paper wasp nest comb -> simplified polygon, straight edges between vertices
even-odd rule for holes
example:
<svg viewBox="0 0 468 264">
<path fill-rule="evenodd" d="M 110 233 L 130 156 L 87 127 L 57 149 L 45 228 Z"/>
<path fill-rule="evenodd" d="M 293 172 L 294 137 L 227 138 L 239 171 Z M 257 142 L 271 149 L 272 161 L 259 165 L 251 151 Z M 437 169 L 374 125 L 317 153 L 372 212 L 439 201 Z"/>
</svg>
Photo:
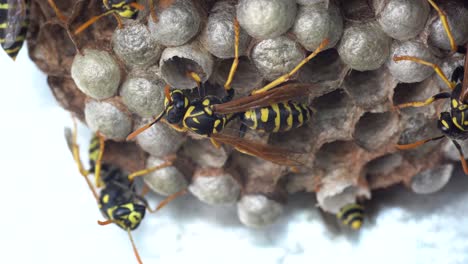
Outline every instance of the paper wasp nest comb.
<svg viewBox="0 0 468 264">
<path fill-rule="evenodd" d="M 143 10 L 135 21 L 124 21 L 123 29 L 117 29 L 112 17 L 102 19 L 75 38 L 84 55 L 77 55 L 63 27 L 51 24 L 43 25 L 46 17 L 53 17 L 53 11 L 47 14 L 34 1 L 31 12 L 31 33 L 28 38 L 31 58 L 49 75 L 48 80 L 54 94 L 63 107 L 87 122 L 91 129 L 98 130 L 113 142 L 104 158 L 130 171 L 143 168 L 149 155 L 150 164 L 158 163 L 167 155 L 176 154 L 179 161 L 175 166 L 147 177 L 145 181 L 157 192 L 166 195 L 188 186 L 196 197 L 209 204 L 237 203 L 240 220 L 248 226 L 260 227 L 271 223 L 280 216 L 289 193 L 302 191 L 316 192 L 320 208 L 330 213 L 336 213 L 343 206 L 361 199 L 370 199 L 372 190 L 402 183 L 418 194 L 438 191 L 449 179 L 454 166 L 449 163 L 456 151 L 439 142 L 429 143 L 411 150 L 400 151 L 395 148 L 396 143 L 404 144 L 439 135 L 436 125 L 437 113 L 444 108 L 442 104 L 432 104 L 426 107 L 395 110 L 394 105 L 423 100 L 447 88 L 431 68 L 408 61 L 395 62 L 392 57 L 406 55 L 421 58 L 440 65 L 449 78 L 455 66 L 463 64 L 463 55 L 450 55 L 438 15 L 426 0 L 344 1 L 242 0 L 204 1 L 174 0 L 170 6 L 156 7 L 157 22 Z M 137 137 L 136 143 L 116 143 L 163 109 L 163 88 L 167 84 L 180 89 L 193 89 L 197 83 L 186 72 L 196 72 L 204 82 L 223 86 L 233 59 L 234 28 L 232 23 L 236 16 L 240 24 L 240 63 L 232 85 L 239 97 L 287 72 L 318 46 L 324 38 L 329 38 L 330 44 L 290 79 L 295 82 L 317 83 L 321 86 L 308 98 L 301 98 L 314 108 L 312 120 L 305 126 L 285 133 L 266 135 L 250 132 L 247 136 L 272 144 L 308 153 L 307 167 L 293 173 L 289 168 L 239 153 L 228 146 L 216 150 L 208 140 L 177 132 L 161 122 Z M 461 0 L 450 0 L 439 5 L 449 16 L 448 20 L 458 44 L 464 44 L 468 39 L 466 23 L 453 22 L 468 20 L 468 10 Z M 75 29 L 90 17 L 101 12 L 100 6 L 73 5 L 74 1 L 64 0 L 59 6 L 65 13 L 77 15 L 70 27 Z M 224 94 L 220 91 L 207 91 L 212 94 Z M 198 92 L 192 92 L 189 96 L 196 97 Z"/>
</svg>

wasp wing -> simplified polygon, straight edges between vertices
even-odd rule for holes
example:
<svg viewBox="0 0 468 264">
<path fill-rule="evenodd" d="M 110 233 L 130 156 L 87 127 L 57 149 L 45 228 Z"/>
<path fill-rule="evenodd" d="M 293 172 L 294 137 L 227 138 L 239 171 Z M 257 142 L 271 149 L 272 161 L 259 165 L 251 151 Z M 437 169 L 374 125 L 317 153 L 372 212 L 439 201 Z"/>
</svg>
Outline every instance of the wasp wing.
<svg viewBox="0 0 468 264">
<path fill-rule="evenodd" d="M 73 134 L 71 128 L 65 127 L 64 131 L 64 135 L 66 140 L 67 145 L 71 153 L 73 153 Z"/>
<path fill-rule="evenodd" d="M 462 87 L 461 98 L 463 102 L 468 99 L 468 51 L 467 53 L 468 47 L 468 43 L 467 43 L 464 48 L 463 51 L 465 54 L 464 70 L 464 74 L 463 78 Z"/>
<path fill-rule="evenodd" d="M 307 157 L 305 153 L 292 151 L 289 149 L 283 148 L 261 143 L 243 138 L 222 133 L 210 135 L 210 137 L 216 141 L 230 145 L 240 152 L 253 156 L 255 156 L 274 163 L 281 165 L 296 167 L 302 166 L 306 166 L 306 161 Z"/>
<path fill-rule="evenodd" d="M 233 100 L 225 103 L 213 105 L 214 112 L 222 114 L 226 114 L 242 112 L 257 108 L 262 107 L 268 106 L 272 104 L 288 101 L 292 99 L 310 94 L 311 90 L 317 87 L 317 85 L 310 84 L 292 83 L 294 84 L 289 84 L 267 91 L 268 92 L 248 96 Z"/>
</svg>

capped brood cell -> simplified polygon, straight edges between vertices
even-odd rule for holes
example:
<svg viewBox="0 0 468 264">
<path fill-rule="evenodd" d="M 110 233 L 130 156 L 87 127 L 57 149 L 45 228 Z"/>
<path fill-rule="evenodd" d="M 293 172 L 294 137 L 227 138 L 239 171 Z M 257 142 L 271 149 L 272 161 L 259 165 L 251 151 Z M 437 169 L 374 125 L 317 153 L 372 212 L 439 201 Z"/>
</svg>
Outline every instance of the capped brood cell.
<svg viewBox="0 0 468 264">
<path fill-rule="evenodd" d="M 345 27 L 344 32 L 338 47 L 338 51 L 342 60 L 353 69 L 360 71 L 375 70 L 385 63 L 390 53 L 391 40 L 380 28 L 375 22 L 369 22 L 365 23 L 359 23 L 349 24 Z"/>
<path fill-rule="evenodd" d="M 468 27 L 466 26 L 468 23 L 468 8 L 464 2 L 465 1 L 460 1 L 443 1 L 437 2 L 438 6 L 446 13 L 448 22 L 450 28 L 455 41 L 457 45 L 462 45 L 468 42 Z M 439 17 L 437 17 L 430 25 L 428 40 L 429 44 L 435 47 L 446 50 L 450 50 L 451 49 L 449 40 L 448 40 L 446 32 Z M 434 10 L 433 13 L 435 15 L 437 14 Z"/>
<path fill-rule="evenodd" d="M 173 166 L 169 166 L 161 169 L 156 170 L 150 173 L 143 176 L 143 179 L 146 185 L 153 191 L 159 194 L 164 195 L 170 195 L 180 191 L 184 189 L 188 186 L 188 183 L 184 176 L 177 167 Z M 151 156 L 147 160 L 147 168 L 158 166 L 164 163 L 165 160 Z"/>
<path fill-rule="evenodd" d="M 196 36 L 199 31 L 202 22 L 202 18 L 198 9 L 191 0 L 175 0 L 166 8 L 160 9 L 156 8 L 157 21 L 153 21 L 151 17 L 148 20 L 148 25 L 151 35 L 155 41 L 164 46 L 179 46 L 187 43 Z"/>
<path fill-rule="evenodd" d="M 322 2 L 320 3 L 307 5 L 299 7 L 295 22 L 291 30 L 291 32 L 295 35 L 298 42 L 305 48 L 310 51 L 315 50 L 325 38 L 328 38 L 329 42 L 327 49 L 335 46 L 339 40 L 343 32 L 343 20 L 339 7 L 332 2 L 328 3 Z"/>
<path fill-rule="evenodd" d="M 196 169 L 192 182 L 189 186 L 190 192 L 201 201 L 211 205 L 224 204 L 231 204 L 236 202 L 239 196 L 241 188 L 240 184 L 237 181 L 230 173 L 221 168 L 208 168 L 204 169 Z"/>
<path fill-rule="evenodd" d="M 156 42 L 151 36 L 149 31 L 144 24 L 135 22 L 127 23 L 125 27 L 116 29 L 112 37 L 112 43 L 113 49 L 117 56 L 124 61 L 126 65 L 131 66 L 137 65 L 140 66 L 150 65 L 156 63 L 160 56 L 162 51 L 162 47 L 156 43 Z"/>
<path fill-rule="evenodd" d="M 404 60 L 398 61 L 394 61 L 394 56 L 410 56 L 427 61 L 431 63 L 438 64 L 439 60 L 433 55 L 425 45 L 420 42 L 411 40 L 411 41 L 400 42 L 394 41 L 392 44 L 390 55 L 386 64 L 393 76 L 398 80 L 402 82 L 409 83 L 420 82 L 424 80 L 434 73 L 433 69 L 425 65 L 422 65 L 413 61 Z"/>
<path fill-rule="evenodd" d="M 145 76 L 133 76 L 126 79 L 121 88 L 120 94 L 124 103 L 132 113 L 135 113 L 142 117 L 152 117 L 157 115 L 164 111 L 164 92 L 165 82 L 161 79 L 145 78 Z"/>
<path fill-rule="evenodd" d="M 236 9 L 235 5 L 236 1 L 228 0 L 221 1 L 216 2 L 212 9 L 211 9 L 207 24 L 201 34 L 201 42 L 210 53 L 219 58 L 234 58 L 234 20 L 236 16 Z M 239 41 L 239 54 L 244 55 L 250 42 L 251 38 L 242 28 L 240 28 Z"/>
<path fill-rule="evenodd" d="M 373 4 L 378 22 L 384 32 L 391 37 L 398 40 L 407 40 L 415 37 L 422 32 L 429 16 L 430 7 L 427 0 L 388 0 L 390 1 L 373 0 Z"/>
<path fill-rule="evenodd" d="M 162 158 L 170 154 L 176 153 L 179 148 L 185 141 L 185 135 L 169 127 L 166 123 L 158 122 L 137 136 L 136 139 L 137 144 L 145 151 L 153 156 Z M 135 125 L 134 129 L 139 128 L 151 121 L 148 119 L 143 119 Z"/>
<path fill-rule="evenodd" d="M 90 129 L 94 132 L 98 132 L 103 135 L 106 139 L 110 139 L 119 141 L 123 141 L 131 131 L 132 127 L 132 122 L 131 115 L 122 104 L 122 103 L 117 100 L 110 99 L 106 101 L 98 101 L 91 99 L 86 101 L 84 110 L 86 122 Z"/>
<path fill-rule="evenodd" d="M 295 1 L 287 0 L 240 0 L 237 5 L 237 17 L 242 28 L 246 30 L 249 35 L 257 39 L 263 39 L 274 38 L 286 33 L 293 24 L 296 16 L 297 8 Z"/>
<path fill-rule="evenodd" d="M 108 52 L 99 50 L 85 49 L 83 55 L 77 54 L 75 57 L 71 66 L 71 75 L 77 86 L 80 90 L 88 96 L 98 100 L 105 99 L 114 96 L 117 92 L 121 78 L 121 74 L 119 66 L 117 62 Z"/>
<path fill-rule="evenodd" d="M 265 79 L 269 80 L 273 80 L 289 72 L 300 62 L 305 58 L 305 53 L 301 47 L 296 42 L 289 38 L 284 36 L 268 39 L 261 41 L 254 46 L 251 52 L 250 57 L 254 64 Z"/>
<path fill-rule="evenodd" d="M 245 225 L 249 227 L 260 228 L 270 225 L 277 221 L 282 214 L 284 205 L 276 201 L 269 199 L 263 195 L 244 195 L 237 204 L 237 209 L 239 218 L 241 222 Z"/>
</svg>

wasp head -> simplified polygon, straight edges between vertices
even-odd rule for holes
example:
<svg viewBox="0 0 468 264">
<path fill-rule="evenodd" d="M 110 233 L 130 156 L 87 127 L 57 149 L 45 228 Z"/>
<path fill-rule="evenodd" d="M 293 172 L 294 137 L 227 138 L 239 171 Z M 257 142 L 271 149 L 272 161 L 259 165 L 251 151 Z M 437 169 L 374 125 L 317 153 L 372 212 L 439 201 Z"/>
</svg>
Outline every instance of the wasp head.
<svg viewBox="0 0 468 264">
<path fill-rule="evenodd" d="M 185 96 L 181 90 L 173 90 L 170 94 L 170 99 L 166 98 L 165 101 L 166 115 L 166 119 L 169 123 L 173 124 L 178 123 L 183 119 L 186 112 L 189 106 L 189 101 L 187 97 Z"/>
<path fill-rule="evenodd" d="M 128 230 L 128 229 L 133 230 L 137 228 L 141 222 L 144 217 L 146 209 L 144 205 L 132 203 L 128 203 L 123 205 L 119 206 L 112 212 L 111 217 L 114 222 L 123 229 Z"/>
</svg>

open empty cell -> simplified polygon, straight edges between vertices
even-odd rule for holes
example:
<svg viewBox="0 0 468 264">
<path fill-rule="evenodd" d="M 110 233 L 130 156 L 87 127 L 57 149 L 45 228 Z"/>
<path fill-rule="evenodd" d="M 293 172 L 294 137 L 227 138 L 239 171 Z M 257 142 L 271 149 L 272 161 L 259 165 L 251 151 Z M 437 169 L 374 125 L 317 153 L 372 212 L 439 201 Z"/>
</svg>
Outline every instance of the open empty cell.
<svg viewBox="0 0 468 264">
<path fill-rule="evenodd" d="M 368 109 L 372 109 L 386 102 L 396 86 L 398 82 L 393 78 L 385 67 L 382 67 L 376 70 L 360 72 L 361 71 L 352 71 L 344 80 L 343 86 L 358 106 Z"/>
<path fill-rule="evenodd" d="M 353 102 L 345 92 L 340 89 L 314 99 L 311 106 L 317 110 L 312 121 L 311 128 L 313 133 L 317 139 L 321 139 L 325 141 L 329 141 L 339 139 L 346 139 L 351 138 L 351 135 L 354 130 L 355 125 L 362 112 L 359 108 L 355 106 Z"/>
<path fill-rule="evenodd" d="M 345 67 L 346 67 L 340 58 L 338 52 L 334 49 L 330 49 L 323 51 L 305 65 L 299 72 L 299 76 L 298 78 L 300 82 L 309 82 L 314 83 L 322 81 L 327 81 L 336 80 L 340 77 L 338 73 L 342 72 Z"/>
<path fill-rule="evenodd" d="M 353 160 L 359 158 L 358 152 L 362 150 L 352 141 L 346 141 L 338 140 L 323 145 L 316 154 L 315 166 L 323 168 L 331 168 L 335 167 L 346 166 L 346 164 L 353 163 Z"/>
<path fill-rule="evenodd" d="M 356 126 L 354 134 L 354 138 L 356 141 L 356 143 L 365 149 L 370 151 L 377 150 L 386 144 L 390 143 L 391 140 L 394 139 L 399 130 L 399 120 L 398 116 L 395 112 L 373 113 L 367 112 L 361 117 Z"/>
</svg>

